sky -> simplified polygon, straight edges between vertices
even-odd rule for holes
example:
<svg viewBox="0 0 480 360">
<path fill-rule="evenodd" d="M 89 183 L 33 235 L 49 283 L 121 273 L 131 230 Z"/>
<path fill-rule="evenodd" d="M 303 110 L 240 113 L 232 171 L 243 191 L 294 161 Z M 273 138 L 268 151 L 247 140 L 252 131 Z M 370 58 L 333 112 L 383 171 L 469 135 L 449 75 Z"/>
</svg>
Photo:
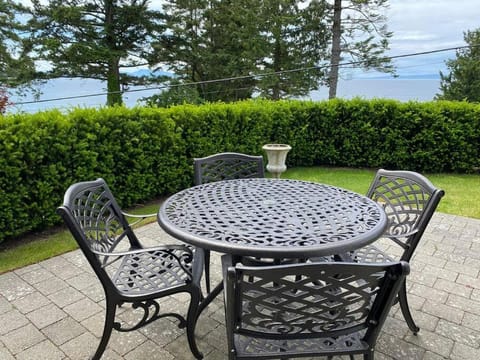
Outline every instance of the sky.
<svg viewBox="0 0 480 360">
<path fill-rule="evenodd" d="M 389 55 L 393 56 L 460 46 L 466 45 L 463 39 L 463 32 L 480 28 L 480 5 L 479 0 L 389 0 L 390 7 L 387 13 L 389 30 L 394 33 L 390 41 L 390 48 Z M 400 77 L 404 76 L 422 74 L 438 74 L 439 70 L 445 70 L 444 61 L 449 58 L 455 58 L 455 51 L 449 51 L 440 53 L 409 58 L 396 61 L 397 71 Z"/>
</svg>

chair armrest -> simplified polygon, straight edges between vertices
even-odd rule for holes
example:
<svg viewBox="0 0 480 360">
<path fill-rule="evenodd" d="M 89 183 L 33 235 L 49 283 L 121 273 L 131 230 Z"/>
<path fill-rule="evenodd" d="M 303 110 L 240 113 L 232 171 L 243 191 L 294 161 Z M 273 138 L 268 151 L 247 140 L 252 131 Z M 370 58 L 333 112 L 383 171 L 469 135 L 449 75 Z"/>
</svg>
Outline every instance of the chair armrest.
<svg viewBox="0 0 480 360">
<path fill-rule="evenodd" d="M 104 257 L 106 259 L 102 263 L 102 267 L 106 267 L 121 259 L 126 256 L 139 254 L 146 253 L 154 251 L 164 251 L 166 252 L 170 250 L 183 250 L 184 252 L 193 256 L 191 249 L 183 245 L 161 245 L 163 246 L 149 247 L 150 248 L 133 249 L 125 251 L 113 252 L 104 252 L 93 250 L 91 251 L 96 255 Z M 107 260 L 111 258 L 113 260 Z"/>
<path fill-rule="evenodd" d="M 145 219 L 152 217 L 156 217 L 157 215 L 156 213 L 150 214 L 133 214 L 122 211 L 122 215 L 126 216 L 124 217 L 138 219 L 129 224 L 132 226 L 133 226 Z"/>
</svg>

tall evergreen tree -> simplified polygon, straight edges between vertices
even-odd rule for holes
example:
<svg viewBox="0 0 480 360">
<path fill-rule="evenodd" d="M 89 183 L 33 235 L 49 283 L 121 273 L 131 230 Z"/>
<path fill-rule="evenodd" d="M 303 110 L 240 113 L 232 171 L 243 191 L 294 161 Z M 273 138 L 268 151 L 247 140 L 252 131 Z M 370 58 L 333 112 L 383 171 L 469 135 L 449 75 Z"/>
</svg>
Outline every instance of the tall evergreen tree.
<svg viewBox="0 0 480 360">
<path fill-rule="evenodd" d="M 307 95 L 310 91 L 318 87 L 318 83 L 323 74 L 317 70 L 316 65 L 324 58 L 326 28 L 322 20 L 325 15 L 325 8 L 322 3 L 314 1 L 308 7 L 301 9 L 297 0 L 264 0 L 261 7 L 262 19 L 261 33 L 263 37 L 264 54 L 261 60 L 261 67 L 264 73 L 258 85 L 262 96 L 275 100 L 287 97 Z"/>
<path fill-rule="evenodd" d="M 326 29 L 323 20 L 326 9 L 323 2 L 317 2 L 307 8 L 300 8 L 297 0 L 205 0 L 201 1 L 177 0 L 168 0 L 164 8 L 167 18 L 166 26 L 169 29 L 155 46 L 160 53 L 155 62 L 168 64 L 169 68 L 186 81 L 198 84 L 198 91 L 204 99 L 212 101 L 218 100 L 229 101 L 250 98 L 256 90 L 263 97 L 278 99 L 290 96 L 304 95 L 316 87 L 322 75 L 315 67 L 318 62 L 324 59 L 325 40 Z"/>
<path fill-rule="evenodd" d="M 386 22 L 386 18 L 383 13 L 386 9 L 388 5 L 388 0 L 329 0 L 330 7 L 331 41 L 330 70 L 328 77 L 329 94 L 329 98 L 336 98 L 339 73 L 339 65 L 342 59 L 346 57 L 351 61 L 358 62 L 358 67 L 368 70 L 373 69 L 384 72 L 394 72 L 390 59 L 384 56 L 385 51 L 389 49 L 389 39 L 393 34 L 387 30 Z"/>
<path fill-rule="evenodd" d="M 437 94 L 436 98 L 442 100 L 452 100 L 474 102 L 480 102 L 480 28 L 472 31 L 468 31 L 464 33 L 464 40 L 470 47 L 457 50 L 455 59 L 446 60 L 446 64 L 449 71 L 447 74 L 440 72 L 441 80 L 440 88 L 441 94 Z"/>
<path fill-rule="evenodd" d="M 258 0 L 223 0 L 221 1 L 212 1 L 206 15 L 205 37 L 208 51 L 204 60 L 205 77 L 207 80 L 224 79 L 224 81 L 204 84 L 202 88 L 206 100 L 234 101 L 252 97 L 256 81 L 251 75 L 257 71 L 257 63 L 263 52 L 259 30 L 259 25 L 257 16 Z"/>
<path fill-rule="evenodd" d="M 158 37 L 163 30 L 161 13 L 148 8 L 149 0 L 50 0 L 45 6 L 41 0 L 32 0 L 33 5 L 30 25 L 33 30 L 33 42 L 40 59 L 48 61 L 52 68 L 44 73 L 46 78 L 67 77 L 78 77 L 102 80 L 107 81 L 107 105 L 122 104 L 122 86 L 139 82 L 140 80 L 127 75 L 125 69 L 147 64 L 147 59 L 151 51 L 150 43 L 152 39 Z"/>
<path fill-rule="evenodd" d="M 9 94 L 8 89 L 30 84 L 33 80 L 35 75 L 35 69 L 33 61 L 28 55 L 29 49 L 23 41 L 22 37 L 26 29 L 25 25 L 20 22 L 19 18 L 22 13 L 22 8 L 16 3 L 11 0 L 0 0 L 0 100 L 0 113 L 8 103 Z"/>
<path fill-rule="evenodd" d="M 254 82 L 248 75 L 254 73 L 258 54 L 258 34 L 255 10 L 257 6 L 255 0 L 226 0 L 222 1 L 208 0 L 199 1 L 185 0 L 169 0 L 165 2 L 164 9 L 167 18 L 166 25 L 169 30 L 153 45 L 158 50 L 154 61 L 160 64 L 165 64 L 186 83 L 194 83 L 198 92 L 204 100 L 214 101 L 218 100 L 229 101 L 247 98 L 252 95 Z M 231 79 L 224 81 L 216 81 L 221 79 Z"/>
</svg>

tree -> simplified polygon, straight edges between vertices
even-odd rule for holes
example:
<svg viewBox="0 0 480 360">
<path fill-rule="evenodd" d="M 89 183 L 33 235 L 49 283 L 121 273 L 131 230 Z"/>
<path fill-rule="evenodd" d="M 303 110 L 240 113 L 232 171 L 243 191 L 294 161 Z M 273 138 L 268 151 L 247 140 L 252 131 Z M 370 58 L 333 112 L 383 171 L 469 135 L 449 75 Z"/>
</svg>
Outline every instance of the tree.
<svg viewBox="0 0 480 360">
<path fill-rule="evenodd" d="M 0 0 L 0 113 L 4 112 L 6 107 L 10 104 L 9 100 L 9 89 L 16 88 L 20 90 L 25 86 L 29 86 L 32 82 L 34 78 L 34 64 L 28 55 L 28 49 L 25 45 L 22 37 L 26 27 L 18 20 L 22 12 L 22 7 L 10 0 Z"/>
<path fill-rule="evenodd" d="M 258 85 L 261 96 L 276 100 L 287 97 L 307 95 L 310 91 L 318 87 L 318 83 L 323 74 L 315 66 L 325 58 L 325 46 L 327 30 L 322 20 L 325 15 L 326 8 L 323 2 L 313 1 L 306 8 L 301 9 L 297 0 L 264 0 L 261 7 L 261 33 L 263 37 L 262 47 L 264 51 L 260 60 L 261 69 L 266 75 L 261 77 Z"/>
<path fill-rule="evenodd" d="M 32 0 L 33 6 L 31 10 L 32 17 L 29 23 L 34 33 L 32 40 L 39 59 L 45 60 L 51 64 L 51 68 L 42 75 L 47 78 L 68 77 L 81 77 L 107 81 L 107 105 L 122 104 L 121 87 L 130 84 L 137 84 L 142 80 L 126 75 L 125 69 L 147 64 L 147 59 L 151 51 L 150 42 L 161 34 L 163 29 L 161 12 L 148 9 L 149 0 L 50 0 L 45 6 L 41 0 Z"/>
<path fill-rule="evenodd" d="M 169 107 L 177 105 L 188 104 L 201 104 L 204 102 L 202 98 L 195 87 L 183 83 L 176 79 L 172 79 L 174 80 L 169 81 L 170 83 L 167 89 L 158 94 L 142 99 L 149 107 L 155 106 L 156 107 Z"/>
<path fill-rule="evenodd" d="M 452 100 L 474 102 L 480 102 L 480 28 L 473 31 L 468 31 L 464 33 L 464 39 L 469 47 L 457 50 L 455 59 L 446 60 L 447 67 L 450 73 L 444 74 L 440 71 L 441 82 L 440 86 L 441 94 L 437 94 L 436 98 L 440 100 Z"/>
<path fill-rule="evenodd" d="M 153 45 L 157 52 L 151 61 L 158 64 L 165 64 L 185 83 L 193 83 L 202 98 L 209 101 L 232 101 L 251 97 L 255 83 L 253 79 L 249 77 L 255 70 L 259 51 L 258 34 L 255 9 L 258 8 L 256 0 L 226 0 L 222 1 L 206 0 L 195 1 L 189 0 L 170 0 L 165 2 L 164 7 L 167 31 Z M 216 81 L 225 78 L 231 79 L 226 81 Z"/>
<path fill-rule="evenodd" d="M 329 95 L 330 99 L 336 97 L 337 88 L 339 73 L 339 65 L 342 60 L 342 54 L 348 55 L 352 61 L 358 63 L 358 66 L 366 70 L 373 69 L 384 72 L 394 72 L 390 59 L 383 56 L 389 45 L 388 40 L 393 34 L 387 30 L 386 21 L 386 17 L 381 13 L 388 7 L 387 0 L 331 0 L 330 5 L 331 41 L 330 72 L 328 77 Z"/>
<path fill-rule="evenodd" d="M 315 67 L 318 62 L 324 59 L 325 39 L 325 25 L 322 21 L 326 9 L 322 2 L 301 10 L 298 1 L 290 0 L 205 0 L 201 1 L 177 0 L 168 0 L 163 8 L 168 19 L 165 26 L 169 29 L 155 45 L 159 54 L 154 61 L 165 64 L 184 81 L 196 84 L 199 94 L 207 101 L 232 101 L 252 97 L 255 92 L 266 98 L 277 99 L 292 96 L 304 95 L 316 87 L 322 75 Z"/>
</svg>

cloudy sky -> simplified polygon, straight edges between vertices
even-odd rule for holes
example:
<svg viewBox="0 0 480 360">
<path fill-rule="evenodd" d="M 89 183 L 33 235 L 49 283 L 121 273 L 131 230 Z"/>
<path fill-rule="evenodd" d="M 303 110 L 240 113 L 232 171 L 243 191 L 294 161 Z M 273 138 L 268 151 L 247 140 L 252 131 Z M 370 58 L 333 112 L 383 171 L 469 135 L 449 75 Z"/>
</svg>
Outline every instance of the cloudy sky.
<svg viewBox="0 0 480 360">
<path fill-rule="evenodd" d="M 463 31 L 480 28 L 480 5 L 479 0 L 390 0 L 390 8 L 387 14 L 388 18 L 388 27 L 394 34 L 390 46 L 390 55 L 400 55 L 461 46 L 465 45 L 463 38 Z M 411 74 L 438 74 L 439 70 L 445 69 L 444 62 L 447 58 L 455 58 L 455 51 L 449 51 L 440 53 L 409 58 L 400 60 L 396 60 L 397 70 L 400 76 Z"/>
</svg>

